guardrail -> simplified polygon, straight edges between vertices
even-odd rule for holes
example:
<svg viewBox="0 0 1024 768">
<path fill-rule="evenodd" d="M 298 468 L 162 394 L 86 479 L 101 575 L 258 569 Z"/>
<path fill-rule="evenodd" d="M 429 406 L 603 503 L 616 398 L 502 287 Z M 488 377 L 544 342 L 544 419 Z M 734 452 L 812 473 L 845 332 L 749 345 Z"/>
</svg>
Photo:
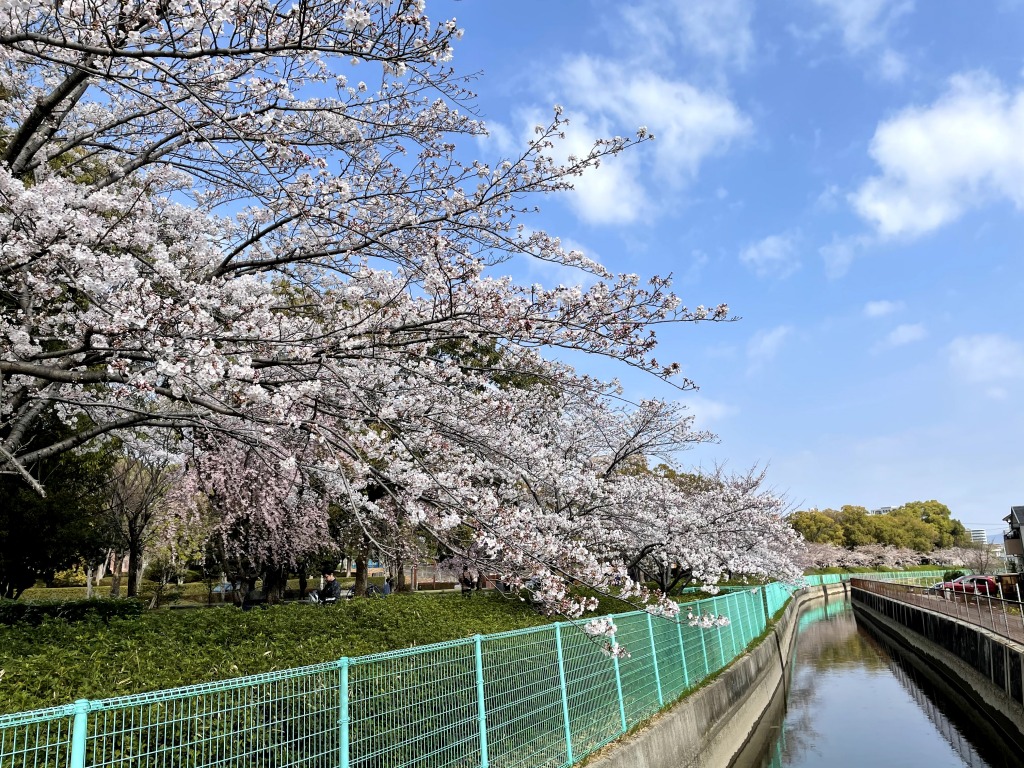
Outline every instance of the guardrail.
<svg viewBox="0 0 1024 768">
<path fill-rule="evenodd" d="M 1017 642 L 1024 642 L 1024 606 L 1020 594 L 1004 595 L 1001 589 L 999 595 L 978 594 L 935 586 L 927 587 L 890 583 L 854 578 L 850 586 L 887 598 L 919 607 L 957 619 L 961 621 L 985 628 L 997 634 Z"/>
<path fill-rule="evenodd" d="M 101 700 L 80 700 L 64 706 L 0 716 L 0 768 L 102 768 L 117 766 L 271 766 L 278 768 L 297 766 L 460 768 L 569 766 L 626 732 L 730 663 L 767 627 L 769 619 L 787 602 L 794 586 L 773 583 L 684 604 L 684 612 L 729 616 L 728 626 L 704 628 L 699 621 L 671 621 L 638 611 L 610 616 L 617 628 L 609 643 L 629 651 L 623 659 L 583 631 L 583 622 L 567 622 L 222 681 Z M 831 576 L 807 578 L 807 586 L 835 583 L 850 577 Z M 935 580 L 935 573 L 914 573 L 914 578 Z"/>
<path fill-rule="evenodd" d="M 804 576 L 804 585 L 809 586 L 818 586 L 844 582 L 852 579 L 859 578 L 890 583 L 899 583 L 915 585 L 925 585 L 933 583 L 937 580 L 943 580 L 946 570 L 910 571 L 894 571 L 859 573 L 828 574 L 809 576 Z M 969 569 L 960 568 L 956 570 L 966 573 L 970 573 Z"/>
</svg>

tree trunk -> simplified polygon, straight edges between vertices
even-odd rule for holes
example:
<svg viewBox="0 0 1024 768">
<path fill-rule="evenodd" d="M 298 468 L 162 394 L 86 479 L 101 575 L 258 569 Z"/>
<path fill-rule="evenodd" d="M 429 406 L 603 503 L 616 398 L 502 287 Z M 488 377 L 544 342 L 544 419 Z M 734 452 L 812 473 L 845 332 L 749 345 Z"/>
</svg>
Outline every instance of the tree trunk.
<svg viewBox="0 0 1024 768">
<path fill-rule="evenodd" d="M 679 594 L 690 585 L 692 578 L 692 573 L 690 569 L 676 569 L 674 579 L 669 586 L 669 592 L 674 589 L 682 583 L 682 584 L 679 588 Z"/>
<path fill-rule="evenodd" d="M 167 573 L 166 569 L 161 569 L 160 578 L 154 590 L 149 606 L 150 610 L 158 607 L 163 597 L 168 581 Z"/>
<path fill-rule="evenodd" d="M 127 597 L 138 597 L 141 577 L 142 564 L 141 563 L 141 547 L 137 545 L 130 545 L 128 555 L 128 568 Z"/>
<path fill-rule="evenodd" d="M 395 590 L 399 592 L 405 592 L 410 590 L 406 580 L 404 565 L 404 561 L 401 555 L 396 555 L 395 564 L 396 579 L 395 584 Z"/>
<path fill-rule="evenodd" d="M 248 610 L 252 606 L 256 589 L 255 587 L 257 579 L 256 576 L 241 578 L 242 588 L 234 593 L 236 602 L 242 606 L 243 610 Z"/>
<path fill-rule="evenodd" d="M 122 572 L 122 558 L 121 553 L 117 550 L 113 550 L 111 556 L 111 578 L 110 597 L 120 597 L 120 593 Z"/>
<path fill-rule="evenodd" d="M 306 572 L 308 570 L 305 566 L 301 567 L 298 575 L 299 587 L 299 596 L 300 600 L 305 598 L 308 586 L 308 576 Z"/>
<path fill-rule="evenodd" d="M 368 571 L 367 563 L 367 559 L 361 556 L 357 556 L 355 560 L 355 582 L 353 588 L 353 596 L 365 596 L 366 592 Z"/>
<path fill-rule="evenodd" d="M 19 599 L 26 589 L 30 587 L 34 586 L 35 582 L 34 580 L 30 581 L 27 581 L 19 584 L 15 584 L 14 587 L 13 596 L 12 594 L 13 599 Z"/>
<path fill-rule="evenodd" d="M 364 533 L 360 548 L 355 560 L 355 583 L 353 589 L 353 596 L 365 596 L 368 582 L 368 563 L 371 552 L 371 541 Z"/>
<path fill-rule="evenodd" d="M 656 581 L 659 589 L 663 594 L 668 595 L 674 583 L 672 566 L 663 564 L 660 568 L 658 576 Z"/>
<path fill-rule="evenodd" d="M 287 572 L 280 568 L 269 568 L 264 576 L 263 583 L 263 591 L 265 600 L 267 604 L 275 604 L 281 601 L 287 581 Z"/>
<path fill-rule="evenodd" d="M 95 568 L 91 566 L 86 566 L 86 599 L 92 598 L 93 594 L 93 588 Z"/>
</svg>

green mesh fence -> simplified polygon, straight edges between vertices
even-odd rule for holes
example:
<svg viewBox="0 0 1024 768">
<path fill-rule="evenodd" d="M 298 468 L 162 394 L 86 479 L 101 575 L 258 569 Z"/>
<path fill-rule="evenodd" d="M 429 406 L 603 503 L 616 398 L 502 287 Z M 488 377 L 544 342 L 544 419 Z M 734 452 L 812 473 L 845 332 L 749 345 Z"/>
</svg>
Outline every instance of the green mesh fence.
<svg viewBox="0 0 1024 768">
<path fill-rule="evenodd" d="M 583 631 L 584 622 L 556 624 L 223 681 L 104 700 L 81 700 L 65 706 L 0 716 L 0 768 L 124 768 L 141 766 L 167 768 L 314 768 L 560 768 L 580 760 L 673 701 L 739 656 L 787 601 L 796 585 L 774 584 L 744 588 L 685 604 L 677 622 L 639 611 L 614 615 L 615 635 L 594 639 Z M 858 574 L 860 578 L 898 579 L 928 584 L 943 576 L 939 571 L 907 574 Z M 846 580 L 844 574 L 807 577 L 807 587 Z M 730 618 L 725 626 L 703 626 L 707 614 Z M 609 652 L 620 646 L 624 655 Z"/>
<path fill-rule="evenodd" d="M 811 587 L 838 583 L 848 581 L 852 578 L 860 578 L 879 581 L 891 581 L 914 585 L 926 585 L 942 580 L 946 571 L 942 570 L 930 570 L 928 571 L 898 571 L 845 574 L 829 574 L 809 576 L 804 577 L 804 584 Z M 959 568 L 963 572 L 970 573 L 969 569 Z"/>
<path fill-rule="evenodd" d="M 0 717 L 0 768 L 8 766 L 65 766 L 70 761 L 73 723 L 75 714 L 75 706 L 67 705 Z"/>
</svg>

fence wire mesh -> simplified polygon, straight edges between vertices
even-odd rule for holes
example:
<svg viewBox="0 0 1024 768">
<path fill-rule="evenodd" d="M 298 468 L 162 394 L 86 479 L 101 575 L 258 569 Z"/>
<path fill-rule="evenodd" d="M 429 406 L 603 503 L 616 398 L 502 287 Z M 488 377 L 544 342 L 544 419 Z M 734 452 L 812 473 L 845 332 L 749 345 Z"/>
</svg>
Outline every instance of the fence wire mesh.
<svg viewBox="0 0 1024 768">
<path fill-rule="evenodd" d="M 613 638 L 592 638 L 583 629 L 585 622 L 563 623 L 218 682 L 105 700 L 81 700 L 65 706 L 0 716 L 0 768 L 215 768 L 309 768 L 323 766 L 349 768 L 559 768 L 573 764 L 639 723 L 733 661 L 760 635 L 791 595 L 795 585 L 775 584 L 739 589 L 686 604 L 678 622 L 639 611 L 611 616 L 617 628 Z M 848 575 L 806 577 L 805 586 L 838 583 Z M 726 625 L 705 627 L 699 619 L 707 614 L 729 617 Z M 934 581 L 942 572 L 913 573 L 916 583 Z M 893 574 L 859 574 L 860 578 L 891 579 Z M 626 652 L 622 656 L 608 651 L 618 645 Z"/>
</svg>

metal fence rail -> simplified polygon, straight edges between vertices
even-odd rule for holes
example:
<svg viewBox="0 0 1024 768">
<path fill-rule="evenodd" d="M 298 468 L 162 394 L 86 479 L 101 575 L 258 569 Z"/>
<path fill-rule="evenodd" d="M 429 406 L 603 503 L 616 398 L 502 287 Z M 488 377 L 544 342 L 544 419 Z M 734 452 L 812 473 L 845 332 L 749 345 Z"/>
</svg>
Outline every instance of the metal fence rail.
<svg viewBox="0 0 1024 768">
<path fill-rule="evenodd" d="M 0 768 L 110 768 L 156 766 L 161 768 L 298 767 L 378 768 L 557 768 L 569 766 L 611 741 L 731 662 L 759 635 L 791 595 L 794 585 L 771 583 L 685 604 L 678 623 L 638 611 L 611 616 L 618 630 L 609 643 L 629 652 L 623 659 L 607 650 L 608 639 L 593 639 L 572 622 L 472 638 L 223 681 L 103 700 L 80 700 L 65 706 L 0 716 Z M 702 629 L 686 619 L 686 610 L 730 617 L 727 626 Z M 835 583 L 850 576 L 807 577 L 807 586 Z M 937 572 L 912 574 L 925 582 L 942 576 Z"/>
<path fill-rule="evenodd" d="M 1024 643 L 1024 604 L 1017 589 L 1012 595 L 993 596 L 946 589 L 899 584 L 882 583 L 868 580 L 854 579 L 852 586 L 896 601 L 913 605 L 981 627 L 1019 643 Z"/>
</svg>

